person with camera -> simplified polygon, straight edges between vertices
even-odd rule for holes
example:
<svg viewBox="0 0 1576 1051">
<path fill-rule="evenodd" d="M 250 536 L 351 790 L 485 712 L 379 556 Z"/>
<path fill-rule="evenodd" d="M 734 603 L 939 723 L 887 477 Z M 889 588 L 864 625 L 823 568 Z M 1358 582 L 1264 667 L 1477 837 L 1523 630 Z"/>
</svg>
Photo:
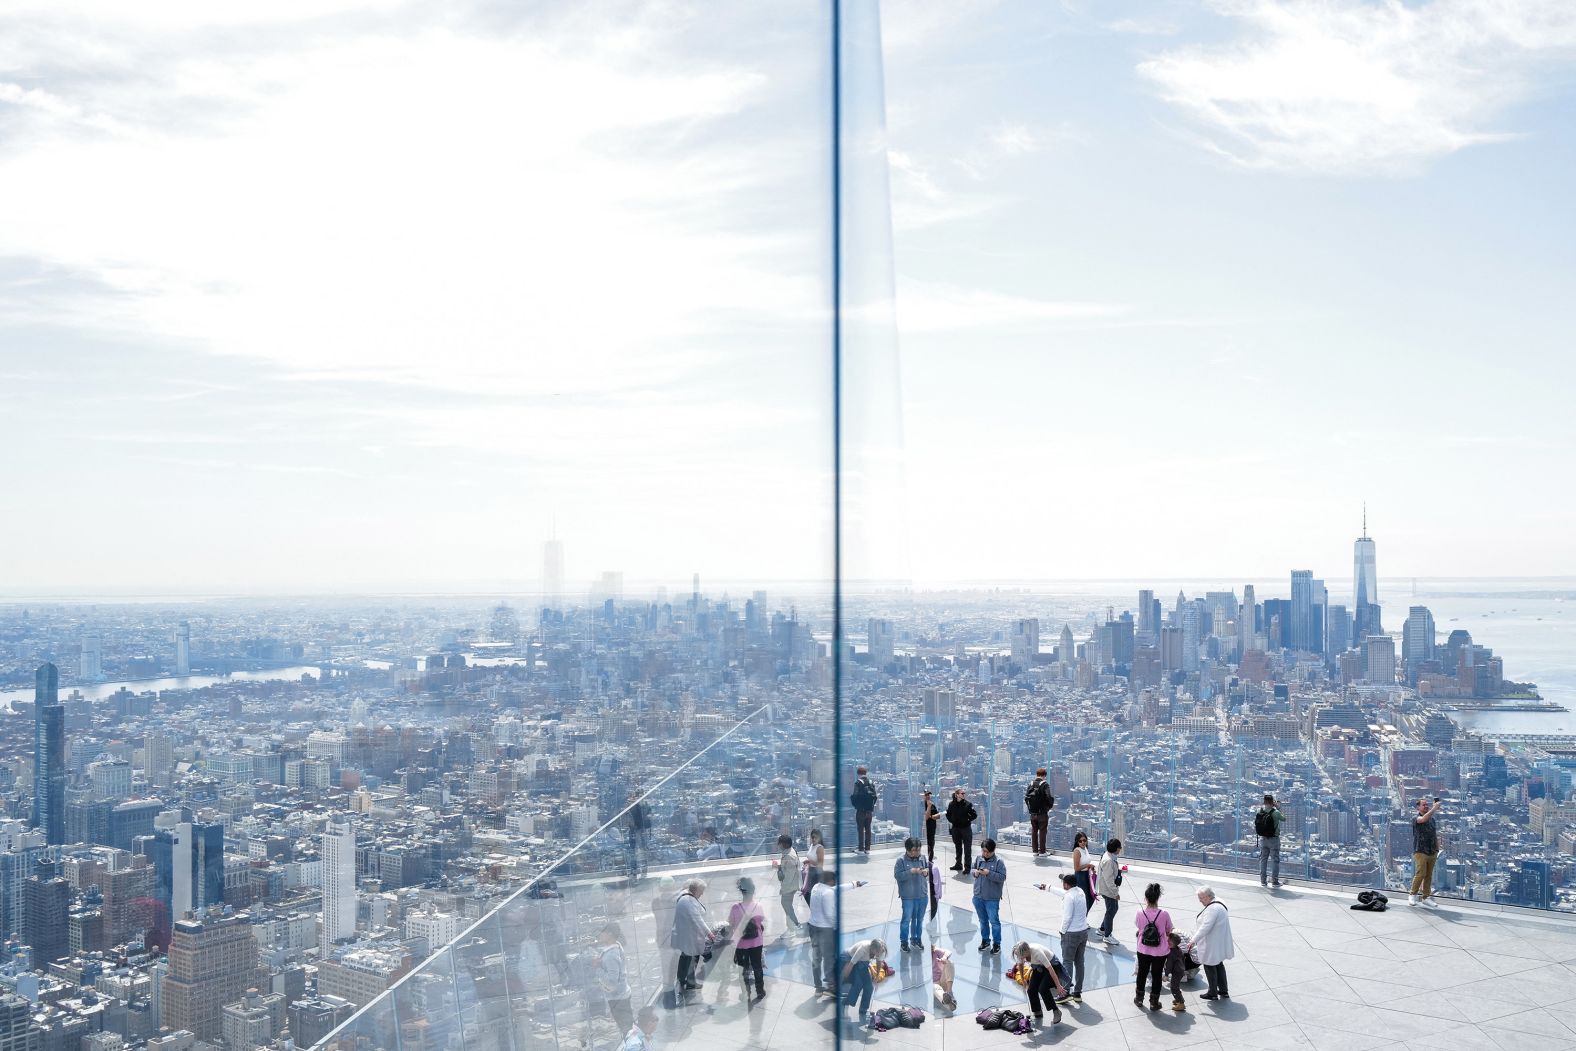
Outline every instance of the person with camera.
<svg viewBox="0 0 1576 1051">
<path fill-rule="evenodd" d="M 999 955 L 1001 950 L 1001 932 L 1000 909 L 1007 872 L 1004 861 L 996 855 L 996 841 L 990 837 L 983 841 L 980 857 L 976 861 L 971 872 L 974 878 L 973 903 L 979 921 L 981 934 L 980 951 L 989 950 L 992 955 Z"/>
<path fill-rule="evenodd" d="M 1025 790 L 1024 799 L 1026 809 L 1030 817 L 1032 854 L 1037 857 L 1048 855 L 1047 842 L 1048 818 L 1054 804 L 1054 798 L 1047 780 L 1047 768 L 1039 767 L 1035 776 Z"/>
<path fill-rule="evenodd" d="M 918 839 L 911 836 L 904 841 L 905 852 L 896 859 L 894 866 L 894 879 L 898 889 L 902 910 L 900 926 L 900 948 L 906 954 L 911 948 L 922 949 L 922 936 L 925 911 L 931 899 L 930 880 L 930 862 L 920 853 L 921 845 Z"/>
<path fill-rule="evenodd" d="M 1440 797 L 1434 797 L 1431 803 L 1426 797 L 1416 800 L 1416 812 L 1412 824 L 1414 844 L 1414 874 L 1410 889 L 1409 902 L 1411 906 L 1423 905 L 1437 909 L 1438 905 L 1433 896 L 1433 874 L 1439 851 L 1435 819 L 1441 807 Z"/>
</svg>

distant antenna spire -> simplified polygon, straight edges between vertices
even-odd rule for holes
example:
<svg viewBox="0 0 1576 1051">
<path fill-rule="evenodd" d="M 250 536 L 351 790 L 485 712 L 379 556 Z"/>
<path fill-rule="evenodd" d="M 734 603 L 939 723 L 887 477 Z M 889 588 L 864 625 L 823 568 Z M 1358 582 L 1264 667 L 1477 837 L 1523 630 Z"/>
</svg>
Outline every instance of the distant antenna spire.
<svg viewBox="0 0 1576 1051">
<path fill-rule="evenodd" d="M 1362 520 L 1362 529 L 1363 527 L 1362 535 L 1365 540 L 1367 538 L 1366 515 L 1366 501 L 1363 501 Z"/>
</svg>

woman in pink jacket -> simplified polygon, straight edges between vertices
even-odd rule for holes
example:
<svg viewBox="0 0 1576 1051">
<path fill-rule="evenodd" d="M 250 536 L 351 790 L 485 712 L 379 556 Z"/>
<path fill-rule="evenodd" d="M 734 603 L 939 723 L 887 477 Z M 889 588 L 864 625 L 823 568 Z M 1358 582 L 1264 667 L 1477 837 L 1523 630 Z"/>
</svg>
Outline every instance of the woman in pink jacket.
<svg viewBox="0 0 1576 1051">
<path fill-rule="evenodd" d="M 1144 987 L 1147 979 L 1150 984 L 1148 1008 L 1157 1011 L 1161 1008 L 1160 993 L 1165 966 L 1170 950 L 1169 934 L 1172 928 L 1172 921 L 1167 911 L 1158 907 L 1162 889 L 1160 883 L 1150 883 L 1144 891 L 1145 907 L 1135 915 L 1137 976 L 1134 1004 L 1140 1007 L 1144 1006 Z"/>
<path fill-rule="evenodd" d="M 728 926 L 735 938 L 734 962 L 741 968 L 747 996 L 750 992 L 752 973 L 754 980 L 754 994 L 750 998 L 753 1003 L 765 998 L 763 952 L 766 923 L 764 911 L 754 897 L 755 885 L 749 877 L 741 877 L 736 884 L 742 899 L 733 905 L 729 913 Z"/>
</svg>

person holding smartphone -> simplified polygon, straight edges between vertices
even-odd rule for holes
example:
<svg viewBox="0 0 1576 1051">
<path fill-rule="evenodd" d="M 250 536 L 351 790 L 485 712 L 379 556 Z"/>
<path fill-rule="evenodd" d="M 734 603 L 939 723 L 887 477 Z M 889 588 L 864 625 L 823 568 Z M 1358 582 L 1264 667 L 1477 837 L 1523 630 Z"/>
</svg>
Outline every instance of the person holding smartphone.
<svg viewBox="0 0 1576 1051">
<path fill-rule="evenodd" d="M 1440 797 L 1434 797 L 1431 803 L 1427 798 L 1419 798 L 1416 802 L 1416 812 L 1412 825 L 1414 840 L 1414 874 L 1410 889 L 1409 904 L 1415 906 L 1420 904 L 1437 909 L 1438 905 L 1433 896 L 1432 878 L 1439 851 L 1435 819 L 1441 807 Z"/>
</svg>

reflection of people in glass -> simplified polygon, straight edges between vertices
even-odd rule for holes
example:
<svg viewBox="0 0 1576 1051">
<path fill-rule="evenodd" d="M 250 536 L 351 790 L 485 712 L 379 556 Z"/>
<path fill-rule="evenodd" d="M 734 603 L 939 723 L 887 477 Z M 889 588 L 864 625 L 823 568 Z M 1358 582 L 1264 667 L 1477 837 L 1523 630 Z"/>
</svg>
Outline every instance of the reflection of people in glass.
<svg viewBox="0 0 1576 1051">
<path fill-rule="evenodd" d="M 620 1051 L 655 1051 L 654 1035 L 658 1026 L 658 1014 L 654 1008 L 647 1006 L 640 1008 L 635 1025 L 631 1027 L 621 1046 Z"/>
<path fill-rule="evenodd" d="M 755 883 L 748 877 L 741 877 L 736 884 L 742 900 L 732 905 L 727 925 L 735 940 L 734 962 L 741 970 L 747 994 L 750 990 L 753 975 L 754 994 L 750 999 L 757 1001 L 765 999 L 763 957 L 766 923 L 764 911 L 755 898 Z"/>
<path fill-rule="evenodd" d="M 821 873 L 825 870 L 826 852 L 822 832 L 817 828 L 812 828 L 808 834 L 808 845 L 804 865 L 806 870 L 803 885 L 804 898 L 809 902 L 814 889 L 820 882 Z"/>
<path fill-rule="evenodd" d="M 708 861 L 723 860 L 727 858 L 726 850 L 718 838 L 716 827 L 708 826 L 701 831 L 697 860 L 703 862 Z"/>
<path fill-rule="evenodd" d="M 670 977 L 675 973 L 676 957 L 672 936 L 673 920 L 676 909 L 677 885 L 671 876 L 663 876 L 658 882 L 650 903 L 653 915 L 653 927 L 655 939 L 661 955 L 660 971 L 665 989 Z"/>
<path fill-rule="evenodd" d="M 696 965 L 703 956 L 709 956 L 713 937 L 707 921 L 706 909 L 701 900 L 707 885 L 703 879 L 690 879 L 675 905 L 672 929 L 673 946 L 679 955 L 677 967 L 677 989 L 680 994 L 701 988 L 700 982 L 695 979 Z"/>
<path fill-rule="evenodd" d="M 777 843 L 780 852 L 776 863 L 780 902 L 785 915 L 784 937 L 802 927 L 796 912 L 796 899 L 799 895 L 801 884 L 801 860 L 793 845 L 792 836 L 785 834 L 778 836 Z"/>
<path fill-rule="evenodd" d="M 630 790 L 628 808 L 625 813 L 624 822 L 627 839 L 628 861 L 628 870 L 630 878 L 643 878 L 647 872 L 646 848 L 650 825 L 650 820 L 643 803 L 640 799 L 639 787 Z"/>
<path fill-rule="evenodd" d="M 625 953 L 621 940 L 621 930 L 617 924 L 610 922 L 603 927 L 598 936 L 595 974 L 597 985 L 606 1000 L 609 1014 L 617 1026 L 619 1033 L 627 1033 L 635 1023 L 631 1004 L 631 990 L 628 980 Z"/>
</svg>

